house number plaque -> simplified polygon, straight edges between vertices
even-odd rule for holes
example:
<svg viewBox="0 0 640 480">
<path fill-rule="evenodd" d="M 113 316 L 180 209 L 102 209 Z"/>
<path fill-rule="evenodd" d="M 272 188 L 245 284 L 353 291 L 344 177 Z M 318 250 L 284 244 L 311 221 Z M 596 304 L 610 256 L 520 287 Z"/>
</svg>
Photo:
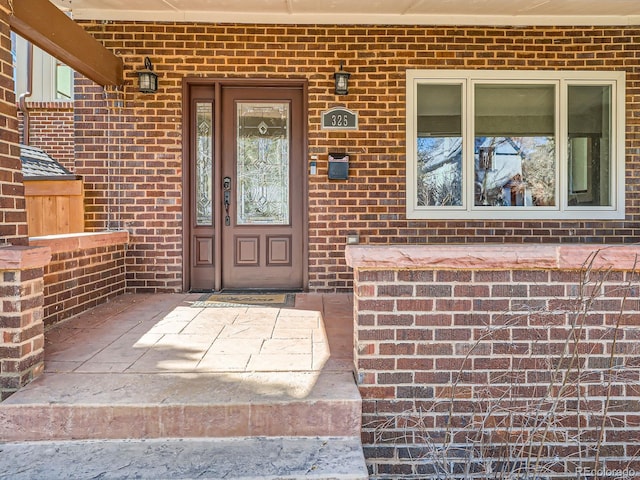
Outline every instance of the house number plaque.
<svg viewBox="0 0 640 480">
<path fill-rule="evenodd" d="M 322 130 L 357 130 L 358 126 L 358 115 L 357 113 L 342 107 L 336 107 L 329 110 L 322 112 Z"/>
</svg>

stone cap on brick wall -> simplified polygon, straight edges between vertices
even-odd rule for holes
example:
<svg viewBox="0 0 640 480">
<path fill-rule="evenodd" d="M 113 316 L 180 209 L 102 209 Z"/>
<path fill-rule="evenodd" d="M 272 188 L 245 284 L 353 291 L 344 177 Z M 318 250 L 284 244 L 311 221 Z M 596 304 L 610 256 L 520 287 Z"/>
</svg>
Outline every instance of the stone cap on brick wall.
<svg viewBox="0 0 640 480">
<path fill-rule="evenodd" d="M 25 270 L 44 267 L 50 262 L 51 256 L 51 249 L 46 247 L 20 246 L 14 246 L 8 245 L 0 248 L 0 271 L 10 271 Z"/>
<path fill-rule="evenodd" d="M 497 245 L 466 244 L 458 245 L 347 245 L 345 253 L 346 261 L 349 266 L 356 269 L 401 270 L 407 269 L 438 270 L 511 270 L 515 269 L 566 270 L 578 270 L 584 267 L 595 257 L 592 268 L 628 271 L 640 267 L 640 245 L 588 245 L 580 244 L 560 245 L 556 244 L 538 245 L 504 244 Z"/>
<path fill-rule="evenodd" d="M 126 231 L 104 231 L 102 232 L 94 232 L 74 233 L 33 237 L 29 239 L 30 245 L 35 246 L 46 246 L 50 248 L 52 253 L 67 252 L 78 250 L 124 244 L 129 244 L 129 233 Z"/>
</svg>

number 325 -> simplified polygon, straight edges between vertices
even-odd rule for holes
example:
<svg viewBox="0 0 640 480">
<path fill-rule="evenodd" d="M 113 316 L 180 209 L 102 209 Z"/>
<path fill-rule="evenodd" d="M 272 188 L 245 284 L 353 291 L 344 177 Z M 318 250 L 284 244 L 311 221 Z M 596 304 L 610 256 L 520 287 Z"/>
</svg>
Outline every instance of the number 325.
<svg viewBox="0 0 640 480">
<path fill-rule="evenodd" d="M 348 126 L 348 116 L 346 115 L 332 115 L 331 118 L 331 125 L 334 127 L 344 127 Z"/>
</svg>

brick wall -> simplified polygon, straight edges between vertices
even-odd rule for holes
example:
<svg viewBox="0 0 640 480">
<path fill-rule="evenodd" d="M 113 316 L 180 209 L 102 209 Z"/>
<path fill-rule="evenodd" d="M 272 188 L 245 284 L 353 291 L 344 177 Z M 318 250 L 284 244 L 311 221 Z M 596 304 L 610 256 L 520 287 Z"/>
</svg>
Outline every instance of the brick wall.
<svg viewBox="0 0 640 480">
<path fill-rule="evenodd" d="M 27 102 L 29 114 L 29 142 L 31 146 L 42 148 L 47 153 L 72 172 L 74 172 L 74 109 L 73 102 Z M 18 110 L 18 120 L 20 143 L 24 143 L 24 113 Z"/>
<path fill-rule="evenodd" d="M 71 317 L 105 302 L 125 292 L 125 260 L 128 237 L 126 232 L 108 232 L 91 235 L 92 234 L 69 235 L 58 237 L 32 239 L 31 244 L 51 248 L 52 255 L 50 263 L 44 268 L 44 322 L 47 326 Z"/>
<path fill-rule="evenodd" d="M 639 200 L 634 192 L 640 160 L 639 92 L 640 28 L 601 27 L 491 27 L 279 26 L 154 23 L 90 22 L 82 26 L 125 60 L 125 91 L 108 93 L 122 96 L 123 108 L 111 108 L 102 90 L 86 82 L 79 85 L 75 96 L 83 102 L 77 113 L 76 135 L 77 173 L 85 175 L 88 199 L 88 225 L 97 230 L 114 223 L 130 230 L 132 236 L 130 284 L 137 291 L 179 290 L 182 284 L 181 211 L 182 79 L 186 77 L 305 78 L 309 83 L 309 156 L 318 155 L 318 174 L 309 178 L 309 288 L 318 291 L 346 291 L 352 286 L 352 275 L 344 261 L 345 235 L 358 232 L 363 242 L 373 244 L 444 243 L 629 243 L 638 239 Z M 618 69 L 627 71 L 627 221 L 422 221 L 405 219 L 405 72 L 408 68 L 523 69 Z M 359 129 L 353 132 L 320 130 L 320 112 L 340 104 L 359 113 Z M 327 181 L 327 153 L 334 150 L 351 152 L 351 168 L 349 181 Z M 145 55 L 151 57 L 161 85 L 156 95 L 138 94 L 136 71 L 142 68 Z M 349 96 L 336 97 L 333 93 L 333 75 L 342 60 L 351 76 Z"/>
<path fill-rule="evenodd" d="M 21 166 L 19 158 L 19 153 L 16 113 L 16 102 L 14 90 L 12 59 L 10 48 L 10 31 L 8 20 L 11 9 L 8 0 L 1 0 L 0 5 L 0 43 L 3 47 L 0 51 L 0 214 L 0 245 L 7 243 L 15 245 L 26 245 L 28 241 L 27 224 Z"/>
<path fill-rule="evenodd" d="M 355 316 L 355 361 L 363 403 L 363 443 L 372 478 L 517 478 L 505 474 L 521 468 L 520 474 L 535 471 L 539 478 L 592 478 L 587 472 L 631 469 L 635 475 L 602 475 L 598 478 L 634 478 L 640 471 L 640 368 L 639 277 L 634 268 L 639 249 L 635 247 L 610 248 L 591 255 L 585 247 L 546 247 L 533 251 L 515 245 L 510 256 L 497 248 L 492 250 L 461 246 L 437 252 L 401 247 L 391 254 L 380 249 L 353 253 L 349 264 L 356 268 L 354 300 Z M 468 467 L 473 475 L 463 475 Z M 502 476 L 495 470 L 504 467 Z"/>
<path fill-rule="evenodd" d="M 130 234 L 130 244 L 127 254 L 127 288 L 137 293 L 182 291 L 182 184 L 179 104 L 166 104 L 162 95 L 152 96 L 130 93 L 126 97 L 122 91 L 112 89 L 107 91 L 87 80 L 76 76 L 75 97 L 78 102 L 75 112 L 76 166 L 75 173 L 83 176 L 85 191 L 85 230 L 100 231 L 106 229 L 126 229 Z M 174 92 L 170 98 L 180 98 Z"/>
</svg>

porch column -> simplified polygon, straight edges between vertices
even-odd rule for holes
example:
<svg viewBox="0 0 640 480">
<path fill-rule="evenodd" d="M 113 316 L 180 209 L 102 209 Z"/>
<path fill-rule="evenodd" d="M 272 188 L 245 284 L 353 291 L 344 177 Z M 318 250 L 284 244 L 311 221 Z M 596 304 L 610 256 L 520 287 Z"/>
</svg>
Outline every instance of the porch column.
<svg viewBox="0 0 640 480">
<path fill-rule="evenodd" d="M 7 0 L 0 0 L 0 148 L 0 246 L 11 245 L 28 245 L 27 219 L 20 156 L 18 129 L 16 97 L 14 92 L 13 65 L 11 50 L 9 19 L 11 12 L 11 3 Z"/>
<path fill-rule="evenodd" d="M 50 260 L 50 249 L 41 247 L 28 247 L 27 217 L 20 159 L 16 98 L 14 89 L 9 20 L 13 5 L 7 0 L 0 0 L 0 238 L 0 402 L 43 371 L 43 281 L 44 267 Z"/>
<path fill-rule="evenodd" d="M 43 319 L 44 289 L 44 267 L 49 263 L 51 256 L 50 249 L 45 247 L 14 247 L 0 248 L 0 402 L 43 372 L 44 368 L 44 326 Z"/>
</svg>

